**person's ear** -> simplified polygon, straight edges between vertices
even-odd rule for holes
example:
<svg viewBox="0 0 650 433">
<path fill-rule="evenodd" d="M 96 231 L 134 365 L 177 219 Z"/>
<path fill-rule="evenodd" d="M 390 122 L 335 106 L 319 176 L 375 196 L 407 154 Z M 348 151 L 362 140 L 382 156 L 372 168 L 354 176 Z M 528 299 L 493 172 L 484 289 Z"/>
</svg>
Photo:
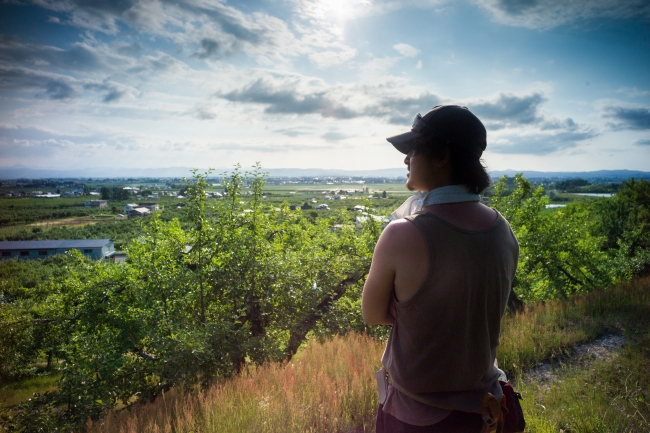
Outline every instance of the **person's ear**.
<svg viewBox="0 0 650 433">
<path fill-rule="evenodd" d="M 443 165 L 446 165 L 450 163 L 451 158 L 451 154 L 449 149 L 447 149 L 442 159 Z"/>
<path fill-rule="evenodd" d="M 451 159 L 450 151 L 448 148 L 441 157 L 435 157 L 431 158 L 436 168 L 444 167 L 445 166 L 449 164 Z"/>
</svg>

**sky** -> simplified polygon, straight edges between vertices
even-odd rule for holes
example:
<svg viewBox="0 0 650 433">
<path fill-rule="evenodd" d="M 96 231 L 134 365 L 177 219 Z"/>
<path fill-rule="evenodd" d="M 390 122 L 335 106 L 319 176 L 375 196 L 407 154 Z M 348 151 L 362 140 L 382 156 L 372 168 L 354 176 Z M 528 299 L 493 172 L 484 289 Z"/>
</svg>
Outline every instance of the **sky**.
<svg viewBox="0 0 650 433">
<path fill-rule="evenodd" d="M 0 169 L 15 166 L 62 169 L 101 167 L 144 168 L 174 167 L 223 168 L 260 162 L 264 168 L 332 168 L 356 170 L 402 167 L 404 158 L 384 138 L 409 131 L 414 116 L 440 104 L 464 104 L 484 122 L 488 132 L 488 146 L 482 157 L 490 170 L 587 171 L 606 169 L 650 170 L 650 2 L 646 0 L 269 0 L 235 1 L 199 0 L 0 0 Z"/>
</svg>

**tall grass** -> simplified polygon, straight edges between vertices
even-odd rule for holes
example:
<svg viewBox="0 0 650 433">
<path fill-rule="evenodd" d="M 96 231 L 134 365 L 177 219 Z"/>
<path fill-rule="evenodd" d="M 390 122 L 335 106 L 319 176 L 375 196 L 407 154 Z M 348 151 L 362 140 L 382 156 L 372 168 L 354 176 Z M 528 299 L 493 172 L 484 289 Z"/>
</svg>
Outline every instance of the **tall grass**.
<svg viewBox="0 0 650 433">
<path fill-rule="evenodd" d="M 650 322 L 650 276 L 607 288 L 595 290 L 589 294 L 556 301 L 527 306 L 522 314 L 509 314 L 504 318 L 498 356 L 500 367 L 507 372 L 509 377 L 518 377 L 522 370 L 530 369 L 543 361 L 549 361 L 566 356 L 571 348 L 581 343 L 593 340 L 603 335 L 629 333 Z"/>
<path fill-rule="evenodd" d="M 527 307 L 524 312 L 504 318 L 498 358 L 501 366 L 516 380 L 520 373 L 542 362 L 566 355 L 571 347 L 609 333 L 625 334 L 630 344 L 608 362 L 600 362 L 587 369 L 580 367 L 566 368 L 553 384 L 516 383 L 524 395 L 523 404 L 530 432 L 650 432 L 650 284 L 650 278 L 644 278 L 579 297 Z M 374 432 L 374 415 L 378 404 L 373 373 L 380 365 L 380 359 L 385 343 L 360 335 L 351 334 L 321 343 L 312 341 L 293 363 L 251 366 L 239 376 L 201 392 L 185 392 L 174 390 L 152 404 L 133 407 L 130 411 L 113 412 L 99 424 L 89 423 L 89 431 L 109 433 L 160 432 Z"/>
<path fill-rule="evenodd" d="M 89 424 L 90 431 L 117 432 L 224 432 L 374 432 L 374 412 L 378 404 L 373 372 L 378 369 L 384 344 L 362 335 L 350 335 L 345 337 L 336 337 L 321 344 L 316 343 L 308 345 L 298 360 L 288 364 L 271 363 L 256 367 L 252 366 L 235 379 L 214 386 L 205 392 L 193 393 L 171 392 L 161 398 L 154 404 L 135 407 L 131 412 L 111 413 L 101 426 Z"/>
</svg>

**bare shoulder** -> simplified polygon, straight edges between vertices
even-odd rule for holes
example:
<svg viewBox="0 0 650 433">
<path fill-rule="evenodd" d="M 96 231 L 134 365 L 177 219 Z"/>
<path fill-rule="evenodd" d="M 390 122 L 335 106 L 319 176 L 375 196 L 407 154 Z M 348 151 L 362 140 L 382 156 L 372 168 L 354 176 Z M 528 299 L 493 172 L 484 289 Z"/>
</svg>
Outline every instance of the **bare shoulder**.
<svg viewBox="0 0 650 433">
<path fill-rule="evenodd" d="M 399 219 L 394 221 L 393 221 L 385 228 L 380 237 L 380 242 L 389 245 L 393 247 L 397 247 L 401 245 L 408 245 L 412 244 L 413 240 L 421 238 L 421 235 L 418 228 L 411 222 L 405 219 Z"/>
</svg>

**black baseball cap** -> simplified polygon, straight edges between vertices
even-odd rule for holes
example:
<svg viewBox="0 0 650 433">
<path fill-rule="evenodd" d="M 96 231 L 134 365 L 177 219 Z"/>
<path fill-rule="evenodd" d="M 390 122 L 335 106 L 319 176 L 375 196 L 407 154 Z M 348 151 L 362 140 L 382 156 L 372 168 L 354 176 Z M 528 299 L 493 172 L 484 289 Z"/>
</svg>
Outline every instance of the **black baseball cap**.
<svg viewBox="0 0 650 433">
<path fill-rule="evenodd" d="M 465 150 L 480 158 L 487 145 L 486 138 L 486 129 L 480 120 L 464 106 L 452 105 L 439 105 L 434 107 L 423 116 L 418 113 L 413 120 L 412 131 L 386 138 L 400 152 L 406 154 L 416 146 L 414 140 L 424 135 L 432 134 L 435 141 L 442 141 Z"/>
</svg>

